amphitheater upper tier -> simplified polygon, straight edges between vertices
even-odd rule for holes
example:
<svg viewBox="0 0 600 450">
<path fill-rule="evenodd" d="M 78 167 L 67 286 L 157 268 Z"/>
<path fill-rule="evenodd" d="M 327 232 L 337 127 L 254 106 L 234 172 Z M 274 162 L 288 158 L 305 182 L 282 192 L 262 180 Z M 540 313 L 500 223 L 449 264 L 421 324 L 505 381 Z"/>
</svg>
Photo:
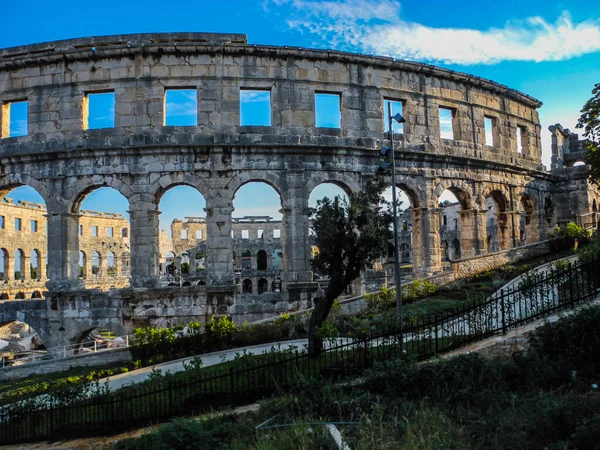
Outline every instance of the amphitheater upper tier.
<svg viewBox="0 0 600 450">
<path fill-rule="evenodd" d="M 300 48 L 248 45 L 244 34 L 175 33 L 131 35 L 74 39 L 0 50 L 0 101 L 5 105 L 27 99 L 29 111 L 26 136 L 2 141 L 1 155 L 49 154 L 53 159 L 57 152 L 66 152 L 62 157 L 74 156 L 83 149 L 147 149 L 152 152 L 156 147 L 248 146 L 338 147 L 373 150 L 384 136 L 383 98 L 403 102 L 405 151 L 442 154 L 537 169 L 540 163 L 540 127 L 536 109 L 542 104 L 532 97 L 491 81 L 429 65 L 371 56 Z M 197 89 L 197 127 L 165 127 L 164 106 L 165 89 Z M 270 90 L 271 100 L 271 126 L 255 128 L 240 125 L 240 89 Z M 91 93 L 114 91 L 116 107 L 113 129 L 86 130 L 86 97 Z M 328 129 L 315 126 L 315 93 L 340 94 L 341 122 L 339 128 Z M 454 139 L 440 139 L 439 107 L 451 110 Z M 486 145 L 484 123 L 486 117 L 493 120 L 494 145 Z M 9 137 L 9 120 L 3 116 L 3 137 Z M 517 148 L 517 132 L 523 135 L 521 153 Z"/>
</svg>

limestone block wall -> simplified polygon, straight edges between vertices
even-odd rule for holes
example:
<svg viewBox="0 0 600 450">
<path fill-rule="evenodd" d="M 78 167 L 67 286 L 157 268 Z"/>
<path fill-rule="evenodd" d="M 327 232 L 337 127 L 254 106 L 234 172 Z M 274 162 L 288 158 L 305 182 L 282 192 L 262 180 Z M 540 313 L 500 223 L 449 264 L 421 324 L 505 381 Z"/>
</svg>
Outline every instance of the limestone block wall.
<svg viewBox="0 0 600 450">
<path fill-rule="evenodd" d="M 540 127 L 537 111 L 540 101 L 492 81 L 424 64 L 340 52 L 284 47 L 248 45 L 244 35 L 173 33 L 75 39 L 0 50 L 0 199 L 16 186 L 27 185 L 37 190 L 46 203 L 48 230 L 48 290 L 57 293 L 77 292 L 84 286 L 79 273 L 78 218 L 81 202 L 94 189 L 105 186 L 118 190 L 130 203 L 131 286 L 151 290 L 157 287 L 163 246 L 159 229 L 160 198 L 172 186 L 187 185 L 198 189 L 206 201 L 206 285 L 224 297 L 236 291 L 233 261 L 235 226 L 233 200 L 239 188 L 252 181 L 268 183 L 281 197 L 282 289 L 295 297 L 311 282 L 308 198 L 313 189 L 324 182 L 333 183 L 350 192 L 358 192 L 379 166 L 379 148 L 390 141 L 384 129 L 383 110 L 386 99 L 403 103 L 404 131 L 395 135 L 398 186 L 408 194 L 411 208 L 413 268 L 417 278 L 442 272 L 439 197 L 447 188 L 457 195 L 461 208 L 461 247 L 469 257 L 487 254 L 487 200 L 491 198 L 498 227 L 499 248 L 506 250 L 521 246 L 519 205 L 525 195 L 533 203 L 528 234 L 532 240 L 544 238 L 559 214 L 557 192 L 568 192 L 561 174 L 549 174 L 541 164 Z M 196 123 L 190 126 L 166 126 L 165 96 L 170 88 L 196 90 Z M 270 126 L 240 123 L 241 90 L 265 90 L 270 96 Z M 89 96 L 102 92 L 114 93 L 114 126 L 92 130 Z M 315 96 L 321 92 L 339 95 L 341 120 L 338 128 L 317 127 Z M 10 103 L 28 101 L 27 135 L 10 136 Z M 441 137 L 440 107 L 451 111 L 452 139 Z M 485 142 L 484 121 L 492 120 L 494 142 Z M 580 203 L 573 212 L 581 217 L 587 207 Z"/>
</svg>

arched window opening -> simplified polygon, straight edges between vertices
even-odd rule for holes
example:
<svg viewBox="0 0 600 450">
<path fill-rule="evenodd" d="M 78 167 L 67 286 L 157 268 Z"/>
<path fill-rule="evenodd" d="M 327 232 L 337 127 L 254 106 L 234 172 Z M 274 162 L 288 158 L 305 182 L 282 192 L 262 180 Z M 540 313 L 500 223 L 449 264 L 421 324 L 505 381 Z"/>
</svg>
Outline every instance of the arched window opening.
<svg viewBox="0 0 600 450">
<path fill-rule="evenodd" d="M 245 294 L 252 294 L 252 283 L 251 279 L 247 279 L 249 278 L 245 279 L 244 278 L 242 285 L 242 293 Z"/>
<path fill-rule="evenodd" d="M 251 254 L 250 250 L 245 249 L 247 250 L 243 250 L 241 259 L 242 269 L 250 269 L 251 267 Z"/>
<path fill-rule="evenodd" d="M 121 254 L 121 276 L 126 277 L 130 275 L 130 254 L 127 252 Z"/>
<path fill-rule="evenodd" d="M 87 259 L 85 252 L 84 252 L 80 250 L 79 253 L 79 277 L 85 279 L 87 274 L 87 269 L 86 265 Z"/>
<path fill-rule="evenodd" d="M 115 277 L 116 275 L 116 260 L 115 255 L 112 251 L 107 253 L 106 261 L 107 275 L 110 277 Z"/>
<path fill-rule="evenodd" d="M 101 254 L 97 251 L 94 250 L 92 253 L 91 265 L 92 275 L 93 276 L 97 278 L 102 276 L 101 269 L 102 259 Z"/>
<path fill-rule="evenodd" d="M 257 269 L 260 270 L 267 270 L 267 254 L 265 250 L 259 250 L 257 253 Z"/>
<path fill-rule="evenodd" d="M 40 265 L 40 254 L 38 250 L 34 248 L 30 255 L 30 276 L 32 280 L 38 280 L 41 278 Z"/>
<path fill-rule="evenodd" d="M 34 291 L 31 296 L 32 299 L 41 299 L 42 297 L 41 292 L 39 291 Z"/>
<path fill-rule="evenodd" d="M 456 260 L 461 259 L 461 244 L 459 240 L 455 238 L 452 242 L 452 259 Z"/>
<path fill-rule="evenodd" d="M 94 278 L 94 285 L 85 284 L 89 288 L 99 284 L 105 288 L 115 281 L 111 278 L 121 276 L 127 276 L 129 272 L 128 265 L 123 265 L 122 254 L 129 254 L 130 244 L 129 230 L 130 226 L 130 218 L 129 214 L 130 206 L 128 199 L 115 188 L 104 186 L 98 186 L 82 193 L 74 205 L 75 212 L 79 214 L 79 247 L 80 251 L 79 264 L 79 276 L 88 280 Z M 108 281 L 105 286 L 102 281 Z M 90 262 L 86 261 L 89 256 Z"/>
<path fill-rule="evenodd" d="M 14 274 L 14 280 L 23 280 L 25 277 L 25 269 L 24 252 L 20 248 L 15 251 Z"/>
<path fill-rule="evenodd" d="M 0 281 L 3 281 L 8 279 L 9 278 L 8 267 L 9 255 L 7 249 L 3 248 L 0 248 Z"/>
<path fill-rule="evenodd" d="M 264 278 L 260 278 L 258 281 L 258 293 L 259 295 L 263 293 L 268 291 L 268 281 Z"/>
</svg>

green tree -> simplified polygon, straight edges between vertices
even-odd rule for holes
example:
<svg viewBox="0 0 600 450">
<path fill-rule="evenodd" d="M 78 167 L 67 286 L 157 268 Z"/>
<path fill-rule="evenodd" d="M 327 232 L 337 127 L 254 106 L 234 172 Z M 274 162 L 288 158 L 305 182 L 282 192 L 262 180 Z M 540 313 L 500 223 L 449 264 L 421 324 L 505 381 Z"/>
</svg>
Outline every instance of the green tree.
<svg viewBox="0 0 600 450">
<path fill-rule="evenodd" d="M 587 161 L 590 173 L 590 179 L 595 183 L 600 185 L 600 82 L 593 87 L 592 96 L 583 107 L 581 111 L 581 115 L 576 126 L 578 128 L 583 128 L 584 132 L 583 136 L 588 139 L 588 144 Z"/>
<path fill-rule="evenodd" d="M 347 201 L 337 196 L 332 200 L 325 198 L 317 202 L 317 206 L 311 212 L 312 224 L 316 237 L 315 245 L 320 250 L 311 262 L 314 271 L 329 278 L 329 283 L 322 298 L 317 299 L 309 323 L 309 353 L 318 354 L 322 348 L 322 341 L 317 335 L 317 330 L 325 321 L 336 298 L 342 294 L 350 283 L 359 276 L 361 271 L 386 255 L 393 235 L 391 230 L 392 216 L 388 208 L 384 209 L 380 205 L 389 203 L 381 196 L 386 184 L 382 176 L 378 175 L 367 183 L 364 190 L 355 194 L 350 194 Z"/>
</svg>

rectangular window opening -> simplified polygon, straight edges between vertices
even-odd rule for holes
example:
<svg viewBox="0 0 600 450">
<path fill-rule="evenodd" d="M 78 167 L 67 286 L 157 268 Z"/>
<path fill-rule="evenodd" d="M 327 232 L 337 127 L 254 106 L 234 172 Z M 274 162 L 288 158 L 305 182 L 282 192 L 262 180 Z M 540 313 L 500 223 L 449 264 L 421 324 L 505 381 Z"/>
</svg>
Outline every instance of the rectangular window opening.
<svg viewBox="0 0 600 450">
<path fill-rule="evenodd" d="M 334 93 L 315 93 L 315 119 L 316 127 L 331 128 L 341 128 L 341 98 L 340 94 Z"/>
<path fill-rule="evenodd" d="M 389 133 L 390 129 L 389 124 L 389 106 L 387 106 L 391 104 L 391 108 L 392 116 L 393 117 L 397 114 L 403 115 L 403 102 L 396 100 L 384 99 L 384 131 Z M 398 123 L 396 120 L 392 119 L 392 129 L 395 134 L 404 134 L 404 123 Z"/>
<path fill-rule="evenodd" d="M 198 109 L 197 90 L 184 88 L 173 88 L 165 90 L 164 105 L 164 126 L 198 126 Z"/>
<path fill-rule="evenodd" d="M 97 237 L 98 235 L 98 226 L 93 225 L 91 228 L 91 230 L 92 236 Z"/>
<path fill-rule="evenodd" d="M 281 230 L 279 229 L 274 229 L 273 232 L 273 238 L 275 239 L 279 239 L 281 236 Z"/>
<path fill-rule="evenodd" d="M 79 227 L 79 234 L 80 236 L 83 235 L 83 225 L 80 224 Z"/>
<path fill-rule="evenodd" d="M 249 230 L 242 230 L 242 239 L 249 239 Z"/>
<path fill-rule="evenodd" d="M 30 223 L 31 232 L 38 232 L 38 224 L 37 220 L 31 220 Z"/>
<path fill-rule="evenodd" d="M 454 131 L 453 122 L 455 114 L 455 110 L 448 108 L 440 107 L 438 108 L 439 112 L 440 134 L 441 139 L 454 139 Z"/>
<path fill-rule="evenodd" d="M 186 229 L 182 229 L 181 232 L 181 240 L 187 240 L 188 238 L 188 230 Z"/>
<path fill-rule="evenodd" d="M 127 238 L 128 236 L 128 229 L 126 228 L 122 228 L 122 236 L 123 238 Z"/>
<path fill-rule="evenodd" d="M 196 230 L 196 239 L 198 240 L 202 240 L 203 236 L 203 230 Z"/>
<path fill-rule="evenodd" d="M 107 237 L 108 237 L 112 238 L 114 235 L 114 228 L 112 227 L 107 227 L 106 229 L 106 233 Z"/>
<path fill-rule="evenodd" d="M 21 218 L 15 218 L 15 230 L 17 231 L 21 231 L 22 227 L 22 222 Z"/>
<path fill-rule="evenodd" d="M 486 145 L 489 146 L 493 147 L 494 145 L 494 131 L 495 119 L 490 117 L 484 117 L 485 140 Z"/>
<path fill-rule="evenodd" d="M 5 229 L 5 218 L 4 216 L 0 216 L 0 229 Z"/>
<path fill-rule="evenodd" d="M 517 126 L 516 134 L 517 146 L 517 152 L 521 154 L 523 153 L 524 141 L 526 140 L 527 132 L 527 128 L 522 126 Z"/>
<path fill-rule="evenodd" d="M 24 136 L 28 135 L 28 102 L 24 100 L 8 102 L 2 105 L 2 127 L 1 137 L 3 138 Z"/>
<path fill-rule="evenodd" d="M 241 88 L 240 93 L 240 126 L 271 126 L 271 94 L 270 90 L 254 90 Z"/>
<path fill-rule="evenodd" d="M 91 129 L 114 128 L 115 124 L 115 94 L 113 90 L 108 92 L 89 92 L 85 94 L 83 105 L 83 129 Z"/>
<path fill-rule="evenodd" d="M 262 239 L 264 236 L 264 230 L 262 229 L 258 229 L 257 232 L 257 239 Z"/>
</svg>

